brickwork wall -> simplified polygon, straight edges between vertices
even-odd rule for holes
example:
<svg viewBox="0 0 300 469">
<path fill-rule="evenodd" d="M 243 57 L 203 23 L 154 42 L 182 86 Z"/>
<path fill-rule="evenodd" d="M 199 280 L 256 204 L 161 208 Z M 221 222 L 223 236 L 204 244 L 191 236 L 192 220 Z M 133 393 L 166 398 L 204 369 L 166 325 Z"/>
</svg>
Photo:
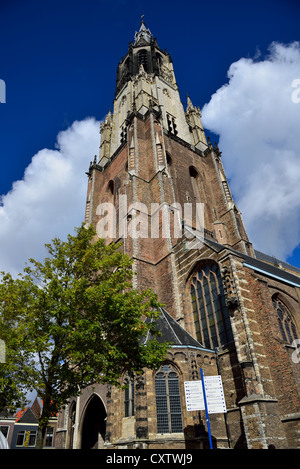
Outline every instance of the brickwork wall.
<svg viewBox="0 0 300 469">
<path fill-rule="evenodd" d="M 156 117 L 151 113 L 143 118 L 135 116 L 128 128 L 128 143 L 121 147 L 104 171 L 94 169 L 90 174 L 88 190 L 88 220 L 96 227 L 98 222 L 97 207 L 102 202 L 112 202 L 118 207 L 120 196 L 126 194 L 128 205 L 137 201 L 145 204 L 146 212 L 128 213 L 127 228 L 137 218 L 144 229 L 148 225 L 148 236 L 151 228 L 151 203 L 166 205 L 204 202 L 204 222 L 207 236 L 224 244 L 224 249 L 220 250 L 204 243 L 199 249 L 187 249 L 186 239 L 173 236 L 176 210 L 169 214 L 172 238 L 163 238 L 160 234 L 166 220 L 166 213 L 158 218 L 159 238 L 123 239 L 123 248 L 134 260 L 135 286 L 142 289 L 153 288 L 168 312 L 195 338 L 195 329 L 190 294 L 190 282 L 193 274 L 204 261 L 211 260 L 218 264 L 223 275 L 226 297 L 229 302 L 234 343 L 219 352 L 219 369 L 212 353 L 194 352 L 186 349 L 176 352 L 170 351 L 169 359 L 177 369 L 180 379 L 184 430 L 182 434 L 157 435 L 154 374 L 148 369 L 136 385 L 136 413 L 134 417 L 124 417 L 123 391 L 115 388 L 107 390 L 107 447 L 137 447 L 162 449 L 189 448 L 202 448 L 208 445 L 204 412 L 197 413 L 185 411 L 183 381 L 199 378 L 200 366 L 206 374 L 221 374 L 224 387 L 231 444 L 233 448 L 267 448 L 271 443 L 279 448 L 299 447 L 299 367 L 291 362 L 291 351 L 279 339 L 278 325 L 271 299 L 273 294 L 279 292 L 295 314 L 295 322 L 300 331 L 299 305 L 300 293 L 295 288 L 259 275 L 244 267 L 242 257 L 226 249 L 227 244 L 241 253 L 252 253 L 240 215 L 225 189 L 222 163 L 216 151 L 212 149 L 204 154 L 193 150 L 191 146 L 165 133 Z M 211 419 L 212 434 L 217 447 L 228 446 L 224 415 L 213 415 Z M 198 174 L 195 182 L 191 177 L 189 167 L 195 168 Z M 109 180 L 114 182 L 114 194 L 110 191 Z M 82 406 L 89 397 L 82 394 Z"/>
<path fill-rule="evenodd" d="M 109 427 L 110 431 L 110 441 L 106 448 L 123 448 L 138 447 L 152 449 L 196 449 L 209 447 L 206 418 L 205 411 L 190 412 L 186 410 L 184 386 L 184 381 L 190 381 L 194 379 L 200 379 L 200 368 L 202 368 L 205 375 L 217 375 L 217 369 L 215 357 L 212 353 L 199 350 L 191 351 L 182 347 L 182 349 L 171 349 L 167 360 L 179 376 L 183 427 L 183 433 L 157 434 L 157 427 L 155 385 L 155 372 L 147 369 L 142 377 L 138 377 L 135 385 L 136 407 L 136 413 L 134 417 L 124 417 L 124 390 L 113 388 L 108 404 L 114 411 L 109 413 L 110 419 Z M 210 416 L 210 423 L 212 438 L 214 446 L 220 448 L 229 446 L 224 417 L 221 413 Z"/>
<path fill-rule="evenodd" d="M 292 448 L 300 448 L 300 396 L 299 391 L 300 365 L 293 363 L 291 355 L 292 349 L 284 343 L 280 331 L 276 314 L 273 307 L 272 301 L 272 297 L 276 292 L 288 307 L 299 330 L 300 310 L 300 306 L 298 302 L 298 293 L 295 287 L 273 280 L 265 278 L 260 275 L 251 273 L 248 270 L 247 274 L 248 280 L 253 296 L 253 300 L 256 312 L 256 318 L 258 323 L 265 352 L 264 360 L 261 359 L 259 363 L 262 370 L 268 367 L 271 378 L 267 376 L 266 379 L 272 381 L 272 388 L 264 386 L 271 391 L 278 402 L 276 413 L 280 418 L 280 424 L 276 428 L 272 428 L 274 439 L 278 433 L 278 446 Z M 273 413 L 273 418 L 269 425 L 274 426 L 276 420 Z"/>
</svg>

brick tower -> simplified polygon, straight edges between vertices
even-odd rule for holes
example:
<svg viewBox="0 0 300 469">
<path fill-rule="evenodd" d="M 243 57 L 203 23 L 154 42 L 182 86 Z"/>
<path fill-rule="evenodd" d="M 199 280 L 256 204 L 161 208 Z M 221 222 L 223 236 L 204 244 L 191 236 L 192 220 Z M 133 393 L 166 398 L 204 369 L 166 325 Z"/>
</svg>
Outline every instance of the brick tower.
<svg viewBox="0 0 300 469">
<path fill-rule="evenodd" d="M 118 66 L 116 89 L 113 114 L 109 113 L 101 127 L 100 155 L 90 167 L 86 222 L 94 224 L 102 235 L 116 240 L 123 238 L 125 251 L 134 257 L 137 286 L 141 288 L 152 286 L 166 306 L 167 311 L 184 323 L 182 298 L 178 289 L 179 278 L 176 266 L 176 248 L 182 245 L 182 235 L 187 235 L 190 227 L 196 233 L 196 204 L 203 209 L 205 235 L 246 254 L 252 254 L 252 249 L 247 237 L 241 216 L 231 196 L 218 149 L 208 144 L 202 124 L 200 109 L 193 106 L 189 97 L 186 113 L 181 102 L 170 54 L 162 51 L 143 21 L 127 53 Z M 115 207 L 113 218 L 106 214 L 105 202 Z"/>
<path fill-rule="evenodd" d="M 85 222 L 96 227 L 98 235 L 106 238 L 107 242 L 122 241 L 123 248 L 134 260 L 134 286 L 140 289 L 153 288 L 164 305 L 158 323 L 163 340 L 173 341 L 166 363 L 155 373 L 146 369 L 142 377 L 124 376 L 129 385 L 125 391 L 101 385 L 83 390 L 81 396 L 61 415 L 61 426 L 57 438 L 59 447 L 154 448 L 205 448 L 208 444 L 204 412 L 191 412 L 186 409 L 184 394 L 184 381 L 200 380 L 200 368 L 206 375 L 222 375 L 227 408 L 227 414 L 211 414 L 211 428 L 215 447 L 246 448 L 299 448 L 300 376 L 296 350 L 300 326 L 300 272 L 291 266 L 277 262 L 254 250 L 248 238 L 241 215 L 232 197 L 219 150 L 206 136 L 201 121 L 201 112 L 188 97 L 186 109 L 182 105 L 170 55 L 162 50 L 142 19 L 140 28 L 118 66 L 113 113 L 109 112 L 100 127 L 101 141 L 99 154 L 89 166 Z M 98 427 L 98 437 L 87 434 L 87 423 L 94 419 L 89 428 Z"/>
</svg>

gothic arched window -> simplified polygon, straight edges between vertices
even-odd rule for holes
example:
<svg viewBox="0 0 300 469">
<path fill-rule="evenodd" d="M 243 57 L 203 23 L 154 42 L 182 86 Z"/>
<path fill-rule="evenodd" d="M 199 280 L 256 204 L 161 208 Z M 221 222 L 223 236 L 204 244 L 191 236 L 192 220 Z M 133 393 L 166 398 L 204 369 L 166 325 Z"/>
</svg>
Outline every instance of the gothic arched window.
<svg viewBox="0 0 300 469">
<path fill-rule="evenodd" d="M 274 309 L 277 314 L 277 318 L 282 338 L 286 343 L 292 344 L 293 341 L 298 338 L 295 325 L 289 312 L 286 307 L 278 297 L 277 295 L 273 295 L 273 305 Z"/>
<path fill-rule="evenodd" d="M 198 171 L 192 166 L 190 166 L 189 169 L 190 177 L 194 179 L 197 179 L 198 177 Z"/>
<path fill-rule="evenodd" d="M 224 292 L 219 267 L 215 264 L 211 263 L 201 267 L 193 277 L 191 285 L 191 296 L 193 311 L 195 329 L 197 340 L 208 348 L 212 349 L 233 341 L 233 337 L 228 310 L 226 306 Z"/>
<path fill-rule="evenodd" d="M 108 188 L 111 195 L 112 194 L 113 196 L 114 192 L 114 181 L 112 180 L 110 180 L 108 184 Z"/>
<path fill-rule="evenodd" d="M 172 165 L 172 159 L 169 153 L 167 151 L 166 153 L 166 157 L 167 165 L 170 166 Z"/>
<path fill-rule="evenodd" d="M 167 117 L 168 131 L 176 136 L 178 134 L 176 120 L 175 122 L 175 117 L 174 117 L 167 113 Z"/>
<path fill-rule="evenodd" d="M 178 375 L 168 364 L 162 366 L 155 376 L 155 389 L 156 397 L 157 419 L 157 433 L 179 433 L 183 431 L 181 406 L 179 382 Z"/>
<path fill-rule="evenodd" d="M 198 185 L 199 174 L 197 170 L 192 166 L 190 166 L 189 169 L 190 178 L 192 187 L 193 188 L 194 196 L 198 202 L 201 200 L 200 195 L 200 193 Z"/>
<path fill-rule="evenodd" d="M 147 72 L 147 51 L 144 49 L 143 49 L 138 52 L 138 66 L 143 65 L 144 70 Z"/>
</svg>

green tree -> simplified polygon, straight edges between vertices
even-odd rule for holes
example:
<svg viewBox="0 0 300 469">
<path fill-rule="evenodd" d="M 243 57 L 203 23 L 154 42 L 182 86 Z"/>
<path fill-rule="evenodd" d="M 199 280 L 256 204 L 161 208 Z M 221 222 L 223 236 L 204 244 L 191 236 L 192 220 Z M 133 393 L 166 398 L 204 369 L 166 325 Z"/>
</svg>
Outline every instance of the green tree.
<svg viewBox="0 0 300 469">
<path fill-rule="evenodd" d="M 100 382 L 120 386 L 120 376 L 125 372 L 141 373 L 144 368 L 156 368 L 161 362 L 170 344 L 161 344 L 156 338 L 155 321 L 145 321 L 146 318 L 157 318 L 160 304 L 151 290 L 140 292 L 132 287 L 132 260 L 122 253 L 118 244 L 105 245 L 104 240 L 97 238 L 94 229 L 81 226 L 74 236 L 69 235 L 66 243 L 56 238 L 47 246 L 48 256 L 43 263 L 30 259 L 30 263 L 15 281 L 10 274 L 3 274 L 0 286 L 0 335 L 6 342 L 8 359 L 15 378 L 23 386 L 36 390 L 43 401 L 43 409 L 39 424 L 37 447 L 42 447 L 48 420 L 73 396 L 77 395 L 84 386 Z M 149 331 L 154 339 L 144 344 L 141 340 Z"/>
<path fill-rule="evenodd" d="M 8 413 L 9 414 L 14 412 L 18 408 L 23 408 L 26 404 L 26 398 L 27 390 L 23 384 L 19 382 L 17 369 L 14 364 L 5 362 L 6 363 L 0 363 L 0 410 Z"/>
<path fill-rule="evenodd" d="M 20 378 L 23 374 L 23 370 L 22 363 L 14 359 L 14 354 L 7 352 L 7 345 L 9 342 L 9 351 L 18 348 L 19 341 L 17 323 L 19 315 L 14 309 L 14 292 L 18 291 L 20 303 L 23 301 L 22 282 L 19 280 L 14 281 L 17 287 L 13 288 L 13 281 L 10 275 L 5 275 L 2 284 L 0 284 L 0 334 L 2 349 L 0 367 L 0 411 L 9 413 L 13 413 L 18 408 L 26 406 L 26 395 L 29 388 Z"/>
</svg>

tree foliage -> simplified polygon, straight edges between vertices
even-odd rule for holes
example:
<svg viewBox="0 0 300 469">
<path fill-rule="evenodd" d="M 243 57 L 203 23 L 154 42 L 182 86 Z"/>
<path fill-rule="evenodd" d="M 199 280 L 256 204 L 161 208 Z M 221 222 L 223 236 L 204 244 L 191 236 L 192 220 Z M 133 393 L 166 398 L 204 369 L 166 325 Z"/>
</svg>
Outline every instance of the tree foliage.
<svg viewBox="0 0 300 469">
<path fill-rule="evenodd" d="M 30 258 L 30 265 L 14 280 L 10 274 L 3 273 L 0 288 L 0 336 L 6 343 L 7 350 L 6 377 L 19 384 L 19 388 L 35 389 L 43 401 L 43 412 L 39 427 L 44 431 L 49 418 L 65 404 L 71 396 L 77 395 L 84 386 L 100 382 L 119 386 L 120 376 L 125 372 L 141 373 L 144 368 L 156 368 L 161 362 L 169 345 L 153 339 L 145 344 L 141 340 L 149 331 L 155 336 L 155 322 L 144 319 L 158 317 L 159 305 L 156 295 L 150 290 L 141 292 L 132 288 L 132 260 L 122 253 L 118 244 L 105 245 L 104 240 L 96 238 L 94 228 L 82 226 L 64 242 L 56 238 L 47 246 L 48 256 L 43 263 Z M 0 383 L 0 394 L 9 384 L 4 374 Z"/>
</svg>

